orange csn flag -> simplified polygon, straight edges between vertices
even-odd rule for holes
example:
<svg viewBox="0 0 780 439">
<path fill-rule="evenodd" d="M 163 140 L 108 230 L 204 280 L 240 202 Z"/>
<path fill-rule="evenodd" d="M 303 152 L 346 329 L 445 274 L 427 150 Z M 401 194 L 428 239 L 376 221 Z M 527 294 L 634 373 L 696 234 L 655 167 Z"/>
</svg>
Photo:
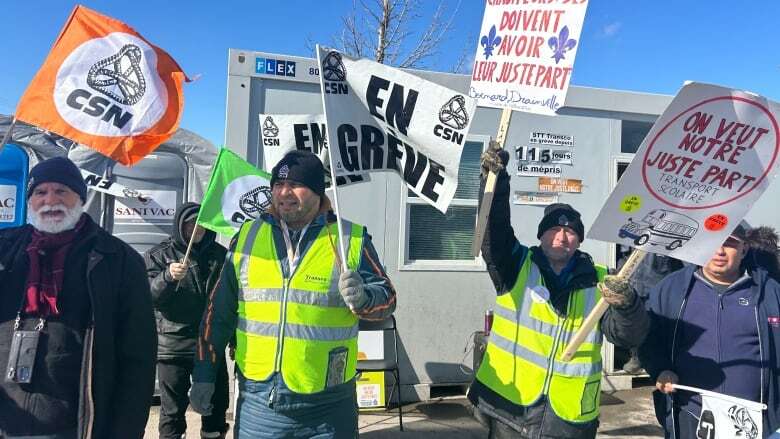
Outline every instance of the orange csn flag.
<svg viewBox="0 0 780 439">
<path fill-rule="evenodd" d="M 150 43 L 126 24 L 79 5 L 74 9 L 44 63 L 27 88 L 17 107 L 16 118 L 88 146 L 125 165 L 136 163 L 170 137 L 177 130 L 183 105 L 182 81 L 190 81 L 176 62 L 164 51 Z"/>
</svg>

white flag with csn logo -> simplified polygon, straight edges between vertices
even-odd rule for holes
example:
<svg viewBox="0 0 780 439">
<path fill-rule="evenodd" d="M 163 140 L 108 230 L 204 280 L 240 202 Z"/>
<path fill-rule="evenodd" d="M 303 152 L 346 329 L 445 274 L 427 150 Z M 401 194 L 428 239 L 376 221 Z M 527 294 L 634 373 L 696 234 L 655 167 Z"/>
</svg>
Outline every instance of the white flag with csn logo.
<svg viewBox="0 0 780 439">
<path fill-rule="evenodd" d="M 317 46 L 323 103 L 328 130 L 328 138 L 336 175 L 358 174 L 380 171 L 390 171 L 398 173 L 413 192 L 442 212 L 446 211 L 456 191 L 461 154 L 476 107 L 475 101 L 466 95 L 405 72 L 365 59 L 355 59 L 336 51 Z"/>
<path fill-rule="evenodd" d="M 766 409 L 765 404 L 726 395 L 689 386 L 675 385 L 675 389 L 693 392 L 701 394 L 702 402 L 702 408 L 696 436 L 700 439 L 762 439 L 762 411 Z"/>
<path fill-rule="evenodd" d="M 326 170 L 326 186 L 330 188 L 330 168 L 325 120 L 324 114 L 259 114 L 261 136 L 263 149 L 263 168 L 270 173 L 275 165 L 289 152 L 295 150 L 305 150 L 316 154 L 322 162 Z M 371 181 L 368 174 L 352 174 L 337 177 L 337 185 L 340 187 L 352 184 Z"/>
</svg>

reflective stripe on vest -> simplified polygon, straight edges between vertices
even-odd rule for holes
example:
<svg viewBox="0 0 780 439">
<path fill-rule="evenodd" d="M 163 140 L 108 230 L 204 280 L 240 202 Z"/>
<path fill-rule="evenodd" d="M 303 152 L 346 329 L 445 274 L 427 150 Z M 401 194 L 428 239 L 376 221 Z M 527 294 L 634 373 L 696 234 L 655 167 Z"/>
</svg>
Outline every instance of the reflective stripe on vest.
<svg viewBox="0 0 780 439">
<path fill-rule="evenodd" d="M 276 371 L 281 372 L 286 385 L 296 393 L 313 393 L 325 390 L 331 351 L 346 350 L 346 363 L 341 383 L 354 378 L 357 354 L 358 319 L 347 307 L 338 291 L 339 269 L 335 253 L 341 236 L 345 243 L 349 269 L 356 270 L 359 264 L 362 245 L 363 227 L 342 219 L 343 230 L 340 235 L 335 223 L 321 229 L 317 237 L 304 248 L 297 249 L 302 254 L 290 280 L 285 279 L 273 235 L 273 227 L 260 219 L 243 226 L 239 232 L 235 252 L 232 256 L 239 283 L 238 302 L 238 321 L 236 333 L 236 362 L 245 377 L 259 381 L 266 380 Z"/>
<path fill-rule="evenodd" d="M 529 252 L 522 266 L 516 282 L 509 292 L 497 297 L 493 325 L 483 361 L 477 375 L 477 379 L 492 390 L 513 403 L 524 406 L 532 405 L 543 395 L 547 395 L 550 405 L 559 417 L 570 422 L 586 422 L 597 418 L 602 365 L 601 352 L 602 335 L 599 325 L 587 334 L 586 339 L 569 362 L 562 361 L 561 355 L 588 314 L 592 311 L 600 297 L 600 293 L 596 287 L 572 291 L 568 297 L 567 316 L 559 316 L 549 301 L 549 295 L 538 267 L 531 260 L 533 255 Z M 606 273 L 605 268 L 596 265 L 597 276 L 600 282 Z"/>
</svg>

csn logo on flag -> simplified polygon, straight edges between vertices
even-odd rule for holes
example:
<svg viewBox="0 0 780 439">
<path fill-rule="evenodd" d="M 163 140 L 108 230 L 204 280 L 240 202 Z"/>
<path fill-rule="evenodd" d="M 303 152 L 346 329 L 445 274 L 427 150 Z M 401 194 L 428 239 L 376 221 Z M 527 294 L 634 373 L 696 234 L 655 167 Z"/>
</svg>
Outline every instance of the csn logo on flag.
<svg viewBox="0 0 780 439">
<path fill-rule="evenodd" d="M 20 100 L 15 115 L 17 119 L 85 145 L 128 167 L 139 161 L 173 135 L 178 127 L 183 105 L 182 83 L 189 80 L 180 67 L 170 55 L 144 38 L 128 25 L 79 5 L 75 7 L 42 66 L 31 81 Z"/>
<path fill-rule="evenodd" d="M 57 73 L 55 84 L 54 102 L 58 112 L 68 123 L 90 134 L 110 136 L 128 136 L 134 131 L 148 130 L 160 121 L 167 108 L 168 98 L 166 87 L 157 73 L 149 67 L 156 66 L 156 55 L 153 48 L 143 40 L 130 34 L 113 33 L 102 38 L 91 39 L 72 52 L 65 60 Z"/>
</svg>

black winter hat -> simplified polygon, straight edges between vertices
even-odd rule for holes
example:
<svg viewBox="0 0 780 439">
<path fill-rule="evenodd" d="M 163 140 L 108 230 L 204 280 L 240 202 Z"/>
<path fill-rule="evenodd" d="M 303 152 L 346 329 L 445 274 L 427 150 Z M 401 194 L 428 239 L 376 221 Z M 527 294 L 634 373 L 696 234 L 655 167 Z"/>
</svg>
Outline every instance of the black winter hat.
<svg viewBox="0 0 780 439">
<path fill-rule="evenodd" d="M 564 203 L 554 203 L 546 207 L 544 211 L 544 215 L 538 227 L 537 238 L 541 238 L 544 232 L 551 228 L 558 226 L 565 226 L 571 228 L 578 235 L 580 242 L 584 242 L 584 226 L 582 222 L 580 213 L 568 204 Z"/>
<path fill-rule="evenodd" d="M 320 196 L 324 196 L 325 190 L 325 181 L 324 177 L 325 171 L 322 163 L 316 155 L 310 152 L 301 150 L 293 150 L 286 154 L 272 169 L 272 177 L 270 183 L 272 189 L 276 180 L 290 180 L 305 185 L 315 193 Z"/>
<path fill-rule="evenodd" d="M 55 157 L 40 162 L 32 168 L 29 175 L 27 187 L 27 198 L 29 199 L 36 187 L 40 184 L 48 182 L 55 182 L 65 185 L 78 194 L 82 201 L 86 203 L 87 186 L 79 170 L 73 162 L 65 157 Z"/>
</svg>

